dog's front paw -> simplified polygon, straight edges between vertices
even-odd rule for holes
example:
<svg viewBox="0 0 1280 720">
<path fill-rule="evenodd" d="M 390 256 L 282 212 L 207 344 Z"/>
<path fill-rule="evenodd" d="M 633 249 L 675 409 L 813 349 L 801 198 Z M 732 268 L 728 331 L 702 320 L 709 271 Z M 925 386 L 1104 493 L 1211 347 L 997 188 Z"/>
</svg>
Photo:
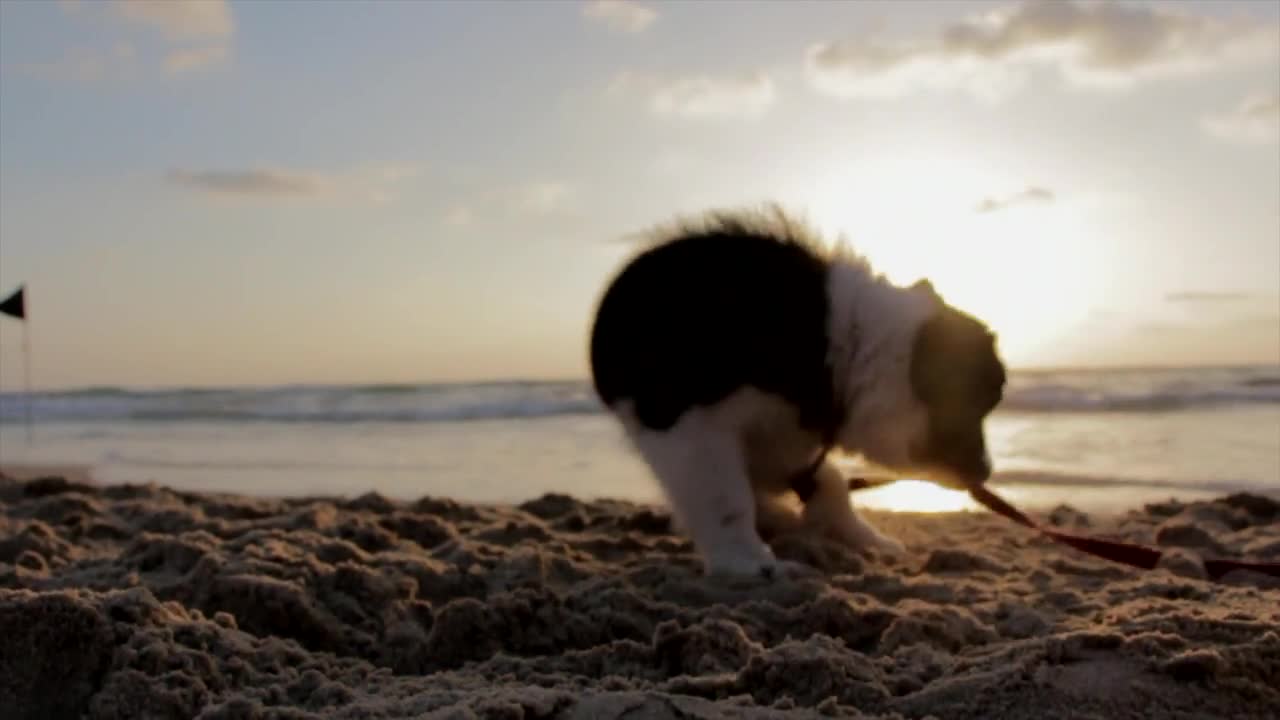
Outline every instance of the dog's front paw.
<svg viewBox="0 0 1280 720">
<path fill-rule="evenodd" d="M 732 585 L 771 583 L 782 581 L 792 581 L 815 577 L 821 573 L 818 569 L 802 563 L 770 557 L 758 562 L 738 564 L 719 563 L 707 566 L 707 576 Z"/>
<path fill-rule="evenodd" d="M 768 547 L 762 543 L 755 548 L 730 548 L 709 555 L 705 560 L 706 576 L 728 581 L 755 581 L 762 580 L 771 581 L 778 577 L 785 570 Z"/>
</svg>

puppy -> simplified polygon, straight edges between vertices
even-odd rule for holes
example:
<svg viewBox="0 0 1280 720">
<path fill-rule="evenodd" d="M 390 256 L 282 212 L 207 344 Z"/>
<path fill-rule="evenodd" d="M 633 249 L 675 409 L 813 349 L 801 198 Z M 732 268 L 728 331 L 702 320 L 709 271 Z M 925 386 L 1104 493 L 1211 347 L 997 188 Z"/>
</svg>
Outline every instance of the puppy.
<svg viewBox="0 0 1280 720">
<path fill-rule="evenodd" d="M 892 284 L 849 250 L 825 250 L 812 232 L 776 208 L 770 212 L 722 212 L 655 232 L 652 244 L 627 262 L 608 284 L 597 305 L 588 348 L 594 388 L 658 480 L 678 525 L 690 536 L 710 575 L 774 577 L 780 565 L 761 536 L 761 528 L 803 525 L 860 549 L 899 554 L 904 546 L 871 527 L 850 505 L 846 481 L 825 456 L 835 448 L 886 467 L 963 488 L 986 481 L 991 472 L 982 423 L 1001 398 L 1006 377 L 993 334 L 979 321 L 946 304 L 926 279 L 905 287 Z"/>
</svg>

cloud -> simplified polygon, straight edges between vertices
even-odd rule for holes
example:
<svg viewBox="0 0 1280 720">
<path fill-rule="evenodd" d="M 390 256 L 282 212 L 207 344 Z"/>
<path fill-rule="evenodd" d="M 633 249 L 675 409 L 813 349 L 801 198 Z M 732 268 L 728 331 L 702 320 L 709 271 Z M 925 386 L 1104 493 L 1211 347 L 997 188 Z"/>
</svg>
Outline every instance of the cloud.
<svg viewBox="0 0 1280 720">
<path fill-rule="evenodd" d="M 220 171 L 215 170 L 201 171 L 173 170 L 169 175 L 170 181 L 190 188 L 212 193 L 258 196 L 312 196 L 320 194 L 330 183 L 322 176 L 279 170 L 262 169 L 258 170 Z"/>
<path fill-rule="evenodd" d="M 1017 68 L 982 62 L 972 58 L 947 57 L 924 45 L 910 44 L 887 44 L 865 39 L 851 39 L 838 42 L 821 43 L 810 47 L 806 54 L 805 67 L 810 86 L 822 94 L 845 99 L 876 99 L 897 97 L 923 90 L 943 90 L 960 89 L 979 97 L 995 99 L 1006 95 L 1023 82 L 1025 73 Z"/>
<path fill-rule="evenodd" d="M 230 41 L 235 29 L 231 9 L 225 0 L 115 0 L 111 7 L 114 14 L 127 22 L 150 29 L 161 34 L 171 46 L 163 61 L 163 67 L 170 75 L 208 68 L 223 63 L 230 55 Z"/>
<path fill-rule="evenodd" d="M 974 209 L 979 213 L 989 213 L 1023 205 L 1052 203 L 1056 196 L 1051 190 L 1036 186 L 1032 186 L 1002 198 L 987 196 L 980 201 Z"/>
<path fill-rule="evenodd" d="M 478 224 L 481 220 L 499 217 L 545 218 L 572 214 L 577 208 L 578 190 L 572 185 L 563 181 L 547 180 L 536 180 L 482 192 L 451 205 L 444 215 L 442 221 L 452 227 L 466 227 Z"/>
<path fill-rule="evenodd" d="M 703 74 L 669 78 L 640 73 L 624 72 L 615 76 L 607 91 L 609 95 L 640 95 L 646 97 L 649 110 L 658 116 L 690 119 L 757 116 L 764 113 L 775 103 L 777 96 L 775 83 L 767 73 L 757 71 L 743 74 L 715 76 Z"/>
<path fill-rule="evenodd" d="M 759 115 L 768 109 L 776 99 L 775 87 L 771 77 L 761 72 L 729 77 L 694 76 L 683 78 L 658 88 L 652 96 L 652 108 L 657 114 L 692 118 Z"/>
<path fill-rule="evenodd" d="M 603 24 L 612 31 L 631 34 L 643 32 L 657 19 L 657 12 L 648 6 L 629 0 L 591 0 L 582 6 L 582 15 L 589 20 Z"/>
<path fill-rule="evenodd" d="M 934 37 L 882 42 L 863 37 L 819 43 L 808 48 L 805 66 L 812 88 L 835 97 L 891 97 L 919 91 L 962 90 L 987 98 L 999 98 L 1022 86 L 1033 68 L 1054 67 L 1067 82 L 1082 87 L 1127 87 L 1146 78 L 1190 74 L 1275 57 L 1280 46 L 1280 29 L 1274 21 L 1227 19 L 1193 14 L 1171 5 L 1144 5 L 1068 0 L 1031 0 L 945 25 Z"/>
<path fill-rule="evenodd" d="M 1201 124 L 1203 129 L 1212 136 L 1225 141 L 1246 144 L 1264 144 L 1275 143 L 1280 137 L 1280 94 L 1257 92 L 1239 101 L 1236 106 L 1224 112 L 1211 114 L 1202 119 Z"/>
<path fill-rule="evenodd" d="M 109 2 L 85 2 L 78 0 L 59 0 L 58 6 L 66 17 L 99 22 L 98 35 L 112 31 L 141 30 L 157 39 L 143 56 L 149 65 L 154 54 L 159 57 L 153 62 L 171 75 L 211 68 L 230 59 L 235 26 L 231 7 L 226 0 L 113 0 Z M 101 50 L 76 49 L 60 60 L 29 67 L 59 77 L 86 80 L 96 80 L 137 70 L 133 61 L 138 54 L 129 43 L 130 52 L 126 64 L 117 54 Z"/>
<path fill-rule="evenodd" d="M 1231 303 L 1245 301 L 1253 299 L 1252 295 L 1248 293 L 1229 291 L 1184 291 L 1165 294 L 1165 302 L 1176 303 Z"/>
<path fill-rule="evenodd" d="M 395 197 L 390 187 L 417 174 L 415 169 L 401 166 L 383 166 L 332 174 L 273 168 L 258 168 L 235 170 L 196 170 L 176 169 L 169 172 L 165 178 L 173 185 L 209 195 L 265 200 L 296 200 L 353 199 L 379 204 L 391 202 Z"/>
<path fill-rule="evenodd" d="M 228 38 L 234 33 L 234 22 L 229 4 L 224 0 L 114 0 L 111 7 L 114 14 L 130 22 L 157 30 L 174 42 L 198 38 Z"/>
</svg>

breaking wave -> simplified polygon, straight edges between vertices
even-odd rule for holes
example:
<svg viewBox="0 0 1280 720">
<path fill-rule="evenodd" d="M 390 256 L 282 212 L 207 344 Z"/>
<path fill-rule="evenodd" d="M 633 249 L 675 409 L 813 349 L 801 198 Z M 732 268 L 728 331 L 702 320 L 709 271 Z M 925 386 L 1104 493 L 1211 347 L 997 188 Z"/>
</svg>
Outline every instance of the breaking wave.
<svg viewBox="0 0 1280 720">
<path fill-rule="evenodd" d="M 447 385 L 290 386 L 261 388 L 140 390 L 106 387 L 34 394 L 30 399 L 32 418 L 42 422 L 137 422 L 418 423 L 540 418 L 601 413 L 603 408 L 587 382 L 505 382 Z M 1231 370 L 1027 372 L 1013 374 L 999 411 L 1027 413 L 1153 413 L 1228 406 L 1280 404 L 1280 372 L 1275 367 Z M 17 393 L 0 393 L 0 422 L 22 422 L 28 399 Z"/>
</svg>

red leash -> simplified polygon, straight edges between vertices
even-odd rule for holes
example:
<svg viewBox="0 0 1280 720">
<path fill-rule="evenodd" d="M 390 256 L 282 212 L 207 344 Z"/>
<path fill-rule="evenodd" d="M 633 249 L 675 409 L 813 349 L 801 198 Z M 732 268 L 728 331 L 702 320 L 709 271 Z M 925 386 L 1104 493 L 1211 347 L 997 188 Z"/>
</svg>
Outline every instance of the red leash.
<svg viewBox="0 0 1280 720">
<path fill-rule="evenodd" d="M 1108 560 L 1148 570 L 1156 567 L 1163 554 L 1161 550 L 1137 544 L 1103 539 L 1067 533 L 1045 527 L 1035 522 L 1031 518 L 985 487 L 976 487 L 969 490 L 970 497 L 988 509 L 1030 529 L 1038 531 L 1055 541 Z M 1203 566 L 1209 579 L 1217 580 L 1230 571 L 1241 569 L 1280 577 L 1280 562 L 1254 562 L 1223 559 L 1203 560 Z M 874 480 L 863 478 L 851 478 L 848 485 L 851 491 L 874 487 L 891 483 L 894 479 Z"/>
</svg>

